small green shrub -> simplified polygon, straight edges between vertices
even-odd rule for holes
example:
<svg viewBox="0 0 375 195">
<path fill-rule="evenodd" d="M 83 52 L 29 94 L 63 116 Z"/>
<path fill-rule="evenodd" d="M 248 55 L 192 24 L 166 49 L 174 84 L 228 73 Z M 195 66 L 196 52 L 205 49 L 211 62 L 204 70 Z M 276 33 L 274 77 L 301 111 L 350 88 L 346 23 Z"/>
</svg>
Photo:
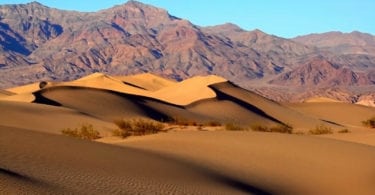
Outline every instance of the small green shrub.
<svg viewBox="0 0 375 195">
<path fill-rule="evenodd" d="M 225 129 L 228 130 L 234 131 L 239 130 L 237 131 L 244 130 L 248 130 L 243 127 L 239 125 L 232 123 L 228 123 L 226 124 L 225 125 Z"/>
<path fill-rule="evenodd" d="M 347 129 L 341 129 L 343 130 L 339 130 L 338 133 L 349 133 L 351 132 Z"/>
<path fill-rule="evenodd" d="M 375 117 L 373 117 L 367 120 L 363 121 L 362 120 L 362 124 L 367 127 L 371 128 L 375 128 Z"/>
<path fill-rule="evenodd" d="M 114 130 L 113 133 L 114 136 L 119 136 L 124 138 L 130 136 L 137 136 L 151 134 L 157 133 L 163 130 L 164 128 L 164 124 L 162 123 L 150 120 L 142 119 L 132 119 L 130 120 L 123 120 L 115 121 L 115 123 L 118 127 L 119 129 Z"/>
<path fill-rule="evenodd" d="M 96 130 L 95 130 L 91 124 L 83 124 L 81 127 L 73 129 L 68 128 L 66 129 L 61 130 L 61 132 L 62 134 L 67 136 L 79 138 L 81 139 L 92 140 L 100 138 L 100 133 Z"/>
<path fill-rule="evenodd" d="M 329 134 L 332 134 L 333 132 L 332 128 L 326 126 L 322 124 L 317 126 L 315 127 L 317 128 L 309 130 L 309 133 L 313 135 Z"/>
</svg>

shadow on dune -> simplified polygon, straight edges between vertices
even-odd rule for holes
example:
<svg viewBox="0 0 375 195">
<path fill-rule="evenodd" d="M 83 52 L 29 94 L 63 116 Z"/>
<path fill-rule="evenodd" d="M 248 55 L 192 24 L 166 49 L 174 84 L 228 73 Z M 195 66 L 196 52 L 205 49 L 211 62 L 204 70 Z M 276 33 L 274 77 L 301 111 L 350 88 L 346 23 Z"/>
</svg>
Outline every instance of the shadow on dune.
<svg viewBox="0 0 375 195">
<path fill-rule="evenodd" d="M 8 170 L 9 169 L 5 169 L 0 167 L 0 175 L 10 176 L 11 177 L 26 181 L 30 182 L 34 182 L 34 179 L 31 178 L 27 176 L 22 175 L 16 172 Z"/>
<path fill-rule="evenodd" d="M 220 83 L 208 86 L 217 94 L 217 99 L 220 100 L 228 100 L 233 102 L 255 113 L 274 122 L 282 124 L 284 123 L 275 118 L 269 115 L 262 110 L 255 106 L 236 97 L 228 94 L 219 89 L 223 86 L 231 85 L 229 86 L 234 87 L 238 87 L 233 84 L 234 83 L 228 82 L 223 82 L 225 83 Z"/>
<path fill-rule="evenodd" d="M 63 105 L 57 102 L 47 98 L 43 96 L 41 92 L 39 91 L 36 92 L 34 92 L 33 95 L 35 96 L 35 100 L 31 103 L 36 103 L 49 105 L 54 106 L 61 106 Z"/>
<path fill-rule="evenodd" d="M 89 116 L 106 121 L 112 122 L 118 119 L 144 117 L 166 122 L 176 120 L 183 120 L 201 122 L 213 121 L 228 122 L 228 117 L 235 121 L 258 121 L 258 119 L 263 119 L 277 123 L 283 123 L 267 114 L 262 110 L 255 106 L 238 98 L 234 95 L 228 94 L 215 87 L 210 86 L 213 91 L 217 94 L 217 97 L 212 99 L 205 99 L 198 101 L 186 106 L 181 106 L 169 103 L 155 98 L 117 92 L 109 90 L 72 86 L 56 86 L 43 89 L 34 93 L 36 97 L 34 103 L 38 103 L 56 106 L 61 106 L 72 109 Z M 242 112 L 234 112 L 229 117 L 227 113 L 217 111 L 211 112 L 206 110 L 211 106 L 215 110 L 224 105 L 226 109 L 235 110 L 239 110 Z"/>
<path fill-rule="evenodd" d="M 53 106 L 61 106 L 79 111 L 83 114 L 104 120 L 112 122 L 115 120 L 128 117 L 146 117 L 161 121 L 169 121 L 171 117 L 151 107 L 146 105 L 146 102 L 153 101 L 160 102 L 169 106 L 173 106 L 173 105 L 146 97 L 112 91 L 108 90 L 83 87 L 69 86 L 55 86 L 33 93 L 37 97 L 33 103 L 47 104 Z"/>
</svg>

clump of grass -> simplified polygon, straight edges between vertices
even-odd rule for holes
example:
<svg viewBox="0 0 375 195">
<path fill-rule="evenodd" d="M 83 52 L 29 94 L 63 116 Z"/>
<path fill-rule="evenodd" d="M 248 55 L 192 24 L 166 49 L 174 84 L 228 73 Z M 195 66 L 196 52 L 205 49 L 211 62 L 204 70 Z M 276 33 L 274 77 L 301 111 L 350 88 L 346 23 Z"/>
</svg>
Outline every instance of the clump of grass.
<svg viewBox="0 0 375 195">
<path fill-rule="evenodd" d="M 87 140 L 92 140 L 100 138 L 100 133 L 96 130 L 95 130 L 91 124 L 84 124 L 80 127 L 72 129 L 68 128 L 61 130 L 61 132 L 62 134 L 67 136 L 74 137 Z"/>
<path fill-rule="evenodd" d="M 279 124 L 279 125 L 271 127 L 270 128 L 266 126 L 262 125 L 255 125 L 251 126 L 251 128 L 253 131 L 264 132 L 268 132 L 285 133 L 289 134 L 293 133 L 293 127 L 290 125 Z"/>
<path fill-rule="evenodd" d="M 325 125 L 322 124 L 317 126 L 315 127 L 317 128 L 309 130 L 309 133 L 313 135 L 329 134 L 332 134 L 333 132 L 332 128 L 330 127 L 325 126 Z"/>
<path fill-rule="evenodd" d="M 164 128 L 164 124 L 156 121 L 143 119 L 132 119 L 130 120 L 121 120 L 115 121 L 115 123 L 118 127 L 118 129 L 114 130 L 113 133 L 114 136 L 119 136 L 125 138 L 129 136 L 138 136 L 157 133 L 163 130 Z"/>
<path fill-rule="evenodd" d="M 238 130 L 237 131 L 243 130 L 247 130 L 247 129 L 239 125 L 232 123 L 228 123 L 226 124 L 225 125 L 225 129 L 227 130 L 234 131 Z"/>
<path fill-rule="evenodd" d="M 341 129 L 343 130 L 339 130 L 338 133 L 349 133 L 351 132 L 347 129 Z"/>
<path fill-rule="evenodd" d="M 364 121 L 362 121 L 362 124 L 367 127 L 371 128 L 375 128 L 375 117 L 373 117 Z"/>
</svg>

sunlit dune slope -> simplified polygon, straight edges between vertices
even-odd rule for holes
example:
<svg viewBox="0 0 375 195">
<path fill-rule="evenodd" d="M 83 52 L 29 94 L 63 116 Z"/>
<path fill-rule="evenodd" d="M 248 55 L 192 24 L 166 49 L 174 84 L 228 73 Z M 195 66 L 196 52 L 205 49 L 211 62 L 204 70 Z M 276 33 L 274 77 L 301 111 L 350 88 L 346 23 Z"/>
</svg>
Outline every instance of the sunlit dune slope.
<svg viewBox="0 0 375 195">
<path fill-rule="evenodd" d="M 143 73 L 145 74 L 141 74 L 126 76 L 115 76 L 113 77 L 119 80 L 120 80 L 126 84 L 131 85 L 150 91 L 156 91 L 165 87 L 167 87 L 172 85 L 176 83 L 176 81 L 171 80 L 167 79 L 148 73 Z"/>
</svg>

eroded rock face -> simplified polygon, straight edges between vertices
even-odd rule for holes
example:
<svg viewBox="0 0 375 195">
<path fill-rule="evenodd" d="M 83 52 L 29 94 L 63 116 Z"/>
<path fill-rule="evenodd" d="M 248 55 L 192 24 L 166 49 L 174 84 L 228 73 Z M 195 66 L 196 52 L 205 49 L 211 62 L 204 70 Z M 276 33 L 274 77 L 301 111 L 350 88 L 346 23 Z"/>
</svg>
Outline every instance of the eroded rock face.
<svg viewBox="0 0 375 195">
<path fill-rule="evenodd" d="M 178 80 L 197 75 L 217 74 L 226 78 L 247 89 L 255 89 L 273 99 L 278 99 L 273 90 L 262 90 L 272 88 L 288 87 L 290 94 L 302 94 L 311 90 L 332 87 L 344 88 L 350 95 L 358 95 L 357 89 L 354 90 L 350 87 L 363 88 L 359 91 L 374 91 L 375 53 L 375 45 L 374 36 L 358 32 L 348 33 L 331 33 L 310 35 L 293 39 L 286 39 L 267 34 L 259 30 L 247 31 L 233 24 L 227 24 L 210 27 L 199 27 L 186 20 L 172 16 L 165 10 L 130 0 L 128 3 L 97 12 L 85 13 L 54 9 L 35 2 L 26 4 L 0 6 L 0 88 L 4 88 L 42 80 L 71 80 L 95 72 L 103 72 L 109 74 L 131 74 L 143 72 L 151 72 Z"/>
</svg>

